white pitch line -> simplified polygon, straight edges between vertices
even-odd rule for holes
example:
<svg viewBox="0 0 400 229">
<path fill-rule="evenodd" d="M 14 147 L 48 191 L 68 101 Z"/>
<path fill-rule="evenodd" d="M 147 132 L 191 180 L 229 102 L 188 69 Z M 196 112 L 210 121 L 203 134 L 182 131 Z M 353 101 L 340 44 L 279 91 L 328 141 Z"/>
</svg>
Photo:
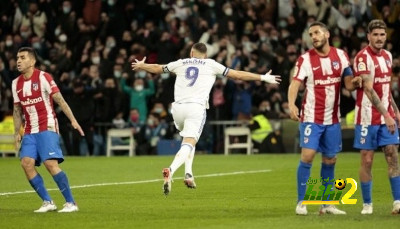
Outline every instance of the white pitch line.
<svg viewBox="0 0 400 229">
<path fill-rule="evenodd" d="M 137 184 L 150 183 L 163 181 L 163 179 L 154 179 L 150 180 L 138 181 L 118 182 L 106 183 L 95 184 L 81 185 L 71 186 L 71 189 L 87 188 L 92 187 L 105 186 L 122 185 Z M 220 173 L 201 175 L 196 175 L 195 178 L 210 177 L 226 176 L 233 175 L 245 174 L 264 173 L 273 171 L 271 170 L 255 170 L 253 171 L 241 171 L 226 173 Z M 32 190 L 25 190 L 27 191 L 22 191 L 10 192 L 0 193 L 0 196 L 13 195 L 30 193 L 34 193 L 36 191 Z M 48 189 L 48 191 L 53 191 L 60 190 L 57 188 L 50 188 L 52 189 Z M 174 179 L 183 179 L 183 177 L 178 177 Z"/>
</svg>

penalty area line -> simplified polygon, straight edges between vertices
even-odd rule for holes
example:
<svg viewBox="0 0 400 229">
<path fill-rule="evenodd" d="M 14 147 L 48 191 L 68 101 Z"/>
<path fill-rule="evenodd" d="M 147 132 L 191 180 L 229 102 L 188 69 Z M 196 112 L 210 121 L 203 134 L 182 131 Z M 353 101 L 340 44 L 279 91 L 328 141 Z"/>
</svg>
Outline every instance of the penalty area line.
<svg viewBox="0 0 400 229">
<path fill-rule="evenodd" d="M 137 181 L 119 182 L 101 183 L 95 184 L 79 185 L 71 186 L 71 189 L 75 189 L 86 188 L 104 186 L 111 186 L 124 185 L 137 184 L 150 183 L 163 181 L 165 179 L 152 179 L 150 180 Z M 194 176 L 197 178 L 214 177 L 226 176 L 237 175 L 246 174 L 265 173 L 273 171 L 271 170 L 254 170 L 252 171 L 240 171 L 225 173 L 218 173 L 212 174 L 198 175 Z M 28 190 L 24 191 L 8 192 L 0 193 L 0 196 L 14 195 L 30 193 L 34 193 L 36 191 L 32 190 Z M 49 188 L 48 191 L 54 191 L 59 190 L 58 188 Z M 173 179 L 183 179 L 183 177 L 177 177 Z"/>
</svg>

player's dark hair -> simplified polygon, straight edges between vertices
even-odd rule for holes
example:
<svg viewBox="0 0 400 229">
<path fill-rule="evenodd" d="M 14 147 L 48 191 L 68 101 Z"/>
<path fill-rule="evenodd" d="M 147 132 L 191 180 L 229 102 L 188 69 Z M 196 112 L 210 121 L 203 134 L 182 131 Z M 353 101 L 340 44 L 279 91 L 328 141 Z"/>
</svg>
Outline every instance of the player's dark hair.
<svg viewBox="0 0 400 229">
<path fill-rule="evenodd" d="M 207 52 L 207 48 L 205 44 L 203 43 L 196 43 L 193 45 L 193 49 L 194 49 L 201 53 L 206 54 Z"/>
<path fill-rule="evenodd" d="M 314 26 L 319 26 L 324 29 L 324 30 L 329 31 L 329 30 L 326 24 L 323 23 L 318 21 L 314 21 L 316 22 L 312 22 L 309 27 L 310 28 Z"/>
<path fill-rule="evenodd" d="M 385 29 L 385 31 L 387 27 L 384 21 L 379 19 L 375 19 L 371 21 L 370 22 L 368 25 L 368 33 L 370 33 L 375 29 Z"/>
<path fill-rule="evenodd" d="M 35 50 L 33 48 L 29 47 L 21 47 L 18 51 L 18 53 L 23 52 L 28 52 L 28 56 L 29 55 L 35 59 L 35 61 L 37 60 L 37 56 Z"/>
</svg>

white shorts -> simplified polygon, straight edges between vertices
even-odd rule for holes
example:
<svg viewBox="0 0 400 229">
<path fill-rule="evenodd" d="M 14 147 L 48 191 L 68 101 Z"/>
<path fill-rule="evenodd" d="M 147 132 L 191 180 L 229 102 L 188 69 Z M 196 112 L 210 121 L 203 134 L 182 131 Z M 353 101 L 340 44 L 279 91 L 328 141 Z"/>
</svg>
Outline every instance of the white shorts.
<svg viewBox="0 0 400 229">
<path fill-rule="evenodd" d="M 200 137 L 206 118 L 206 111 L 205 106 L 197 103 L 177 103 L 173 102 L 172 105 L 172 110 L 171 110 L 176 128 L 180 131 L 180 135 L 183 137 L 192 137 L 196 139 L 197 142 Z"/>
</svg>

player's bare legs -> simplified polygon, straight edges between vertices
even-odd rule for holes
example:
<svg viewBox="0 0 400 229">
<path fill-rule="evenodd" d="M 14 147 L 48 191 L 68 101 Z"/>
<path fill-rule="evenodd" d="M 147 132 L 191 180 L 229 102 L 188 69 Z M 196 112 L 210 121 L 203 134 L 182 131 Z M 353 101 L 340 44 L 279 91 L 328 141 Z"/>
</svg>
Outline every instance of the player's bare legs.
<svg viewBox="0 0 400 229">
<path fill-rule="evenodd" d="M 363 208 L 361 212 L 361 214 L 372 214 L 373 212 L 372 197 L 372 167 L 374 156 L 374 151 L 372 150 L 360 150 L 361 158 L 361 164 L 359 172 L 359 177 L 360 177 L 362 193 L 363 201 Z"/>
<path fill-rule="evenodd" d="M 388 173 L 391 185 L 391 188 L 394 200 L 392 214 L 400 214 L 400 172 L 398 162 L 398 145 L 388 145 L 382 148 L 388 165 Z"/>
</svg>

